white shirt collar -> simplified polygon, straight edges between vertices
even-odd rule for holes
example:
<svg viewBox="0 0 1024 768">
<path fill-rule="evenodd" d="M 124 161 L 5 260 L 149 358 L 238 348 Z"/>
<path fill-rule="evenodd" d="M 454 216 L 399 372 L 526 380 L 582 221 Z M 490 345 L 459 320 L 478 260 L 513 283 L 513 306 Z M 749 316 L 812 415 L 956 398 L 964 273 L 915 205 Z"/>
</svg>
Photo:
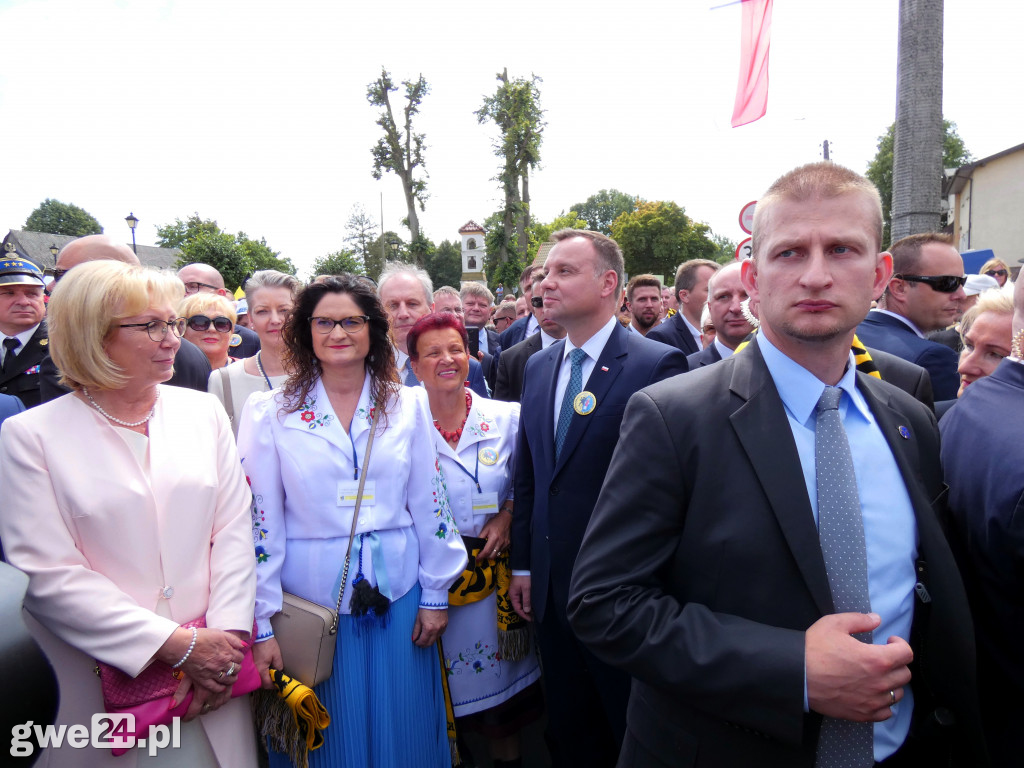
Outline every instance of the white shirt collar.
<svg viewBox="0 0 1024 768">
<path fill-rule="evenodd" d="M 881 313 L 898 319 L 911 329 L 917 336 L 923 339 L 926 338 L 919 328 L 910 320 L 906 317 L 885 309 L 873 309 L 871 312 Z"/>
<path fill-rule="evenodd" d="M 597 361 L 613 331 L 615 326 L 619 324 L 617 319 L 614 315 L 609 318 L 608 322 L 584 343 L 581 347 L 591 360 Z M 572 350 L 576 348 L 567 335 L 565 344 L 563 350 L 563 361 L 567 358 Z"/>
</svg>

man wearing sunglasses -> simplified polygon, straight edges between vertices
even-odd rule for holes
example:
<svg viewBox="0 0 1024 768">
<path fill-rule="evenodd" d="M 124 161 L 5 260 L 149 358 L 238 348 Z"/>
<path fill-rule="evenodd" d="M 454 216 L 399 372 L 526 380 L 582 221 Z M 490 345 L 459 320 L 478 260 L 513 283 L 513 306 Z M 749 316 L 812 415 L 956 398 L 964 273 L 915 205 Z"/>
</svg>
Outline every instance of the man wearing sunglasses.
<svg viewBox="0 0 1024 768">
<path fill-rule="evenodd" d="M 890 353 L 923 367 L 929 372 L 936 402 L 955 399 L 959 386 L 957 354 L 948 347 L 927 339 L 925 334 L 948 327 L 958 321 L 963 312 L 965 298 L 963 261 L 948 236 L 940 233 L 921 233 L 899 240 L 890 249 L 894 264 L 894 274 L 885 291 L 879 308 L 870 312 L 857 329 L 857 337 L 867 346 Z"/>
</svg>

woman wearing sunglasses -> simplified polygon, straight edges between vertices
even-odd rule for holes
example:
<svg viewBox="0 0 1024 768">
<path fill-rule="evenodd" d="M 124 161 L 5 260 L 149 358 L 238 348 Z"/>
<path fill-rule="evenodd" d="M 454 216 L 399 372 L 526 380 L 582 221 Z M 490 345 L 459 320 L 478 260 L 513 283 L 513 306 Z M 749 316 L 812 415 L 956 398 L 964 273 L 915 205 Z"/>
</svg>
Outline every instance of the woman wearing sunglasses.
<svg viewBox="0 0 1024 768">
<path fill-rule="evenodd" d="M 400 386 L 387 316 L 371 285 L 350 275 L 322 277 L 302 290 L 283 332 L 289 376 L 283 388 L 250 396 L 241 418 L 237 445 L 253 492 L 253 536 L 256 548 L 258 634 L 253 656 L 268 688 L 273 688 L 267 668 L 289 671 L 289 662 L 275 638 L 271 618 L 282 609 L 282 590 L 340 611 L 332 675 L 314 689 L 332 717 L 321 748 L 309 753 L 309 766 L 373 766 L 377 768 L 451 765 L 437 641 L 447 625 L 448 589 L 468 560 L 450 511 L 444 477 L 439 468 L 425 390 Z M 271 753 L 271 767 L 291 765 L 286 754 Z M 354 513 L 361 480 L 365 483 L 358 516 Z"/>
<path fill-rule="evenodd" d="M 193 695 L 180 728 L 180 745 L 165 752 L 172 764 L 186 766 L 255 766 L 257 759 L 248 696 L 232 697 L 252 631 L 256 582 L 251 540 L 250 496 L 224 411 L 204 393 L 164 385 L 171 375 L 183 325 L 175 308 L 185 289 L 173 274 L 108 260 L 79 264 L 60 281 L 49 305 L 49 348 L 64 385 L 73 392 L 5 420 L 0 438 L 0 533 L 9 563 L 29 575 L 25 604 L 33 633 L 56 669 L 61 691 L 58 728 L 80 728 L 109 712 L 103 683 L 118 675 L 145 676 L 146 690 L 133 690 L 138 699 L 167 710 L 166 695 L 177 689 L 176 700 Z M 43 762 L 50 766 L 132 766 L 147 759 L 146 750 L 132 749 L 118 758 L 94 740 L 93 747 L 48 749 Z M 101 679 L 93 672 L 99 662 L 104 665 Z"/>
<path fill-rule="evenodd" d="M 217 294 L 200 292 L 185 297 L 178 305 L 178 314 L 187 321 L 184 338 L 199 347 L 207 357 L 214 372 L 237 360 L 229 355 L 229 351 L 237 315 L 233 302 Z"/>
<path fill-rule="evenodd" d="M 998 258 L 992 258 L 982 265 L 978 274 L 987 275 L 996 279 L 1000 287 L 1004 287 L 1009 279 L 1010 272 L 1007 264 Z"/>
<path fill-rule="evenodd" d="M 209 380 L 209 391 L 220 399 L 229 414 L 236 437 L 243 407 L 251 394 L 270 390 L 283 385 L 287 377 L 287 370 L 283 357 L 285 350 L 282 332 L 291 313 L 301 284 L 296 277 L 273 270 L 263 270 L 255 273 L 246 281 L 245 290 L 251 328 L 259 336 L 260 348 L 256 355 L 241 360 L 240 364 L 214 370 Z"/>
</svg>

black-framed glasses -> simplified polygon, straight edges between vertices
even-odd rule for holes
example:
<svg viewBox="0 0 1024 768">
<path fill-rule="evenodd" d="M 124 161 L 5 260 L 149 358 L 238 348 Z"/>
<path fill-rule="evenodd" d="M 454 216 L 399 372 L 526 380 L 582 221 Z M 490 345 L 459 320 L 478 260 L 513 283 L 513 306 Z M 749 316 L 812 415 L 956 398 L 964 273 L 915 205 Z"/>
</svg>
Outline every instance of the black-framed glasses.
<svg viewBox="0 0 1024 768">
<path fill-rule="evenodd" d="M 216 292 L 220 290 L 217 286 L 195 281 L 184 283 L 186 295 L 191 295 L 199 292 L 204 288 L 208 289 L 211 291 Z"/>
<path fill-rule="evenodd" d="M 56 269 L 56 268 L 52 270 L 53 282 L 55 283 L 59 281 L 70 269 Z"/>
<path fill-rule="evenodd" d="M 539 296 L 531 296 L 531 305 L 535 308 L 543 308 L 543 297 Z"/>
<path fill-rule="evenodd" d="M 211 324 L 216 332 L 221 333 L 228 333 L 232 331 L 234 326 L 230 318 L 223 316 L 218 316 L 213 318 L 203 315 L 195 315 L 187 319 L 187 324 L 190 329 L 197 332 L 203 332 L 210 328 Z"/>
<path fill-rule="evenodd" d="M 985 272 L 985 275 L 992 277 L 1005 277 L 1008 275 L 1008 271 L 1005 269 L 990 269 Z"/>
<path fill-rule="evenodd" d="M 310 318 L 311 328 L 318 333 L 326 335 L 332 332 L 335 326 L 340 325 L 345 332 L 351 334 L 355 333 L 362 329 L 371 318 L 365 315 L 356 315 L 347 317 L 337 320 L 327 317 L 314 317 Z"/>
<path fill-rule="evenodd" d="M 185 318 L 177 318 L 169 321 L 155 320 L 145 323 L 121 324 L 118 327 L 125 328 L 145 328 L 151 340 L 158 342 L 162 341 L 166 336 L 169 329 L 177 338 L 181 338 L 183 334 L 186 322 Z"/>
<path fill-rule="evenodd" d="M 942 293 L 953 293 L 966 284 L 967 276 L 944 275 L 936 276 L 905 274 L 895 274 L 894 278 L 912 282 L 918 282 L 927 284 L 935 291 Z"/>
</svg>

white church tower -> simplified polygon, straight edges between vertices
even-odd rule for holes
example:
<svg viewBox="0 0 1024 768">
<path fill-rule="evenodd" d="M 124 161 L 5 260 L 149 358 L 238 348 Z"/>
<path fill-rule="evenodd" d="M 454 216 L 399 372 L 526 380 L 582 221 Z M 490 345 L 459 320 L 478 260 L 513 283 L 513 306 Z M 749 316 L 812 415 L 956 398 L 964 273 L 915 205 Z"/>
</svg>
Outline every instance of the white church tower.
<svg viewBox="0 0 1024 768">
<path fill-rule="evenodd" d="M 485 230 L 471 219 L 458 230 L 461 237 L 462 277 L 462 282 L 475 281 L 487 283 L 484 271 L 484 256 L 486 251 L 484 242 Z"/>
</svg>

